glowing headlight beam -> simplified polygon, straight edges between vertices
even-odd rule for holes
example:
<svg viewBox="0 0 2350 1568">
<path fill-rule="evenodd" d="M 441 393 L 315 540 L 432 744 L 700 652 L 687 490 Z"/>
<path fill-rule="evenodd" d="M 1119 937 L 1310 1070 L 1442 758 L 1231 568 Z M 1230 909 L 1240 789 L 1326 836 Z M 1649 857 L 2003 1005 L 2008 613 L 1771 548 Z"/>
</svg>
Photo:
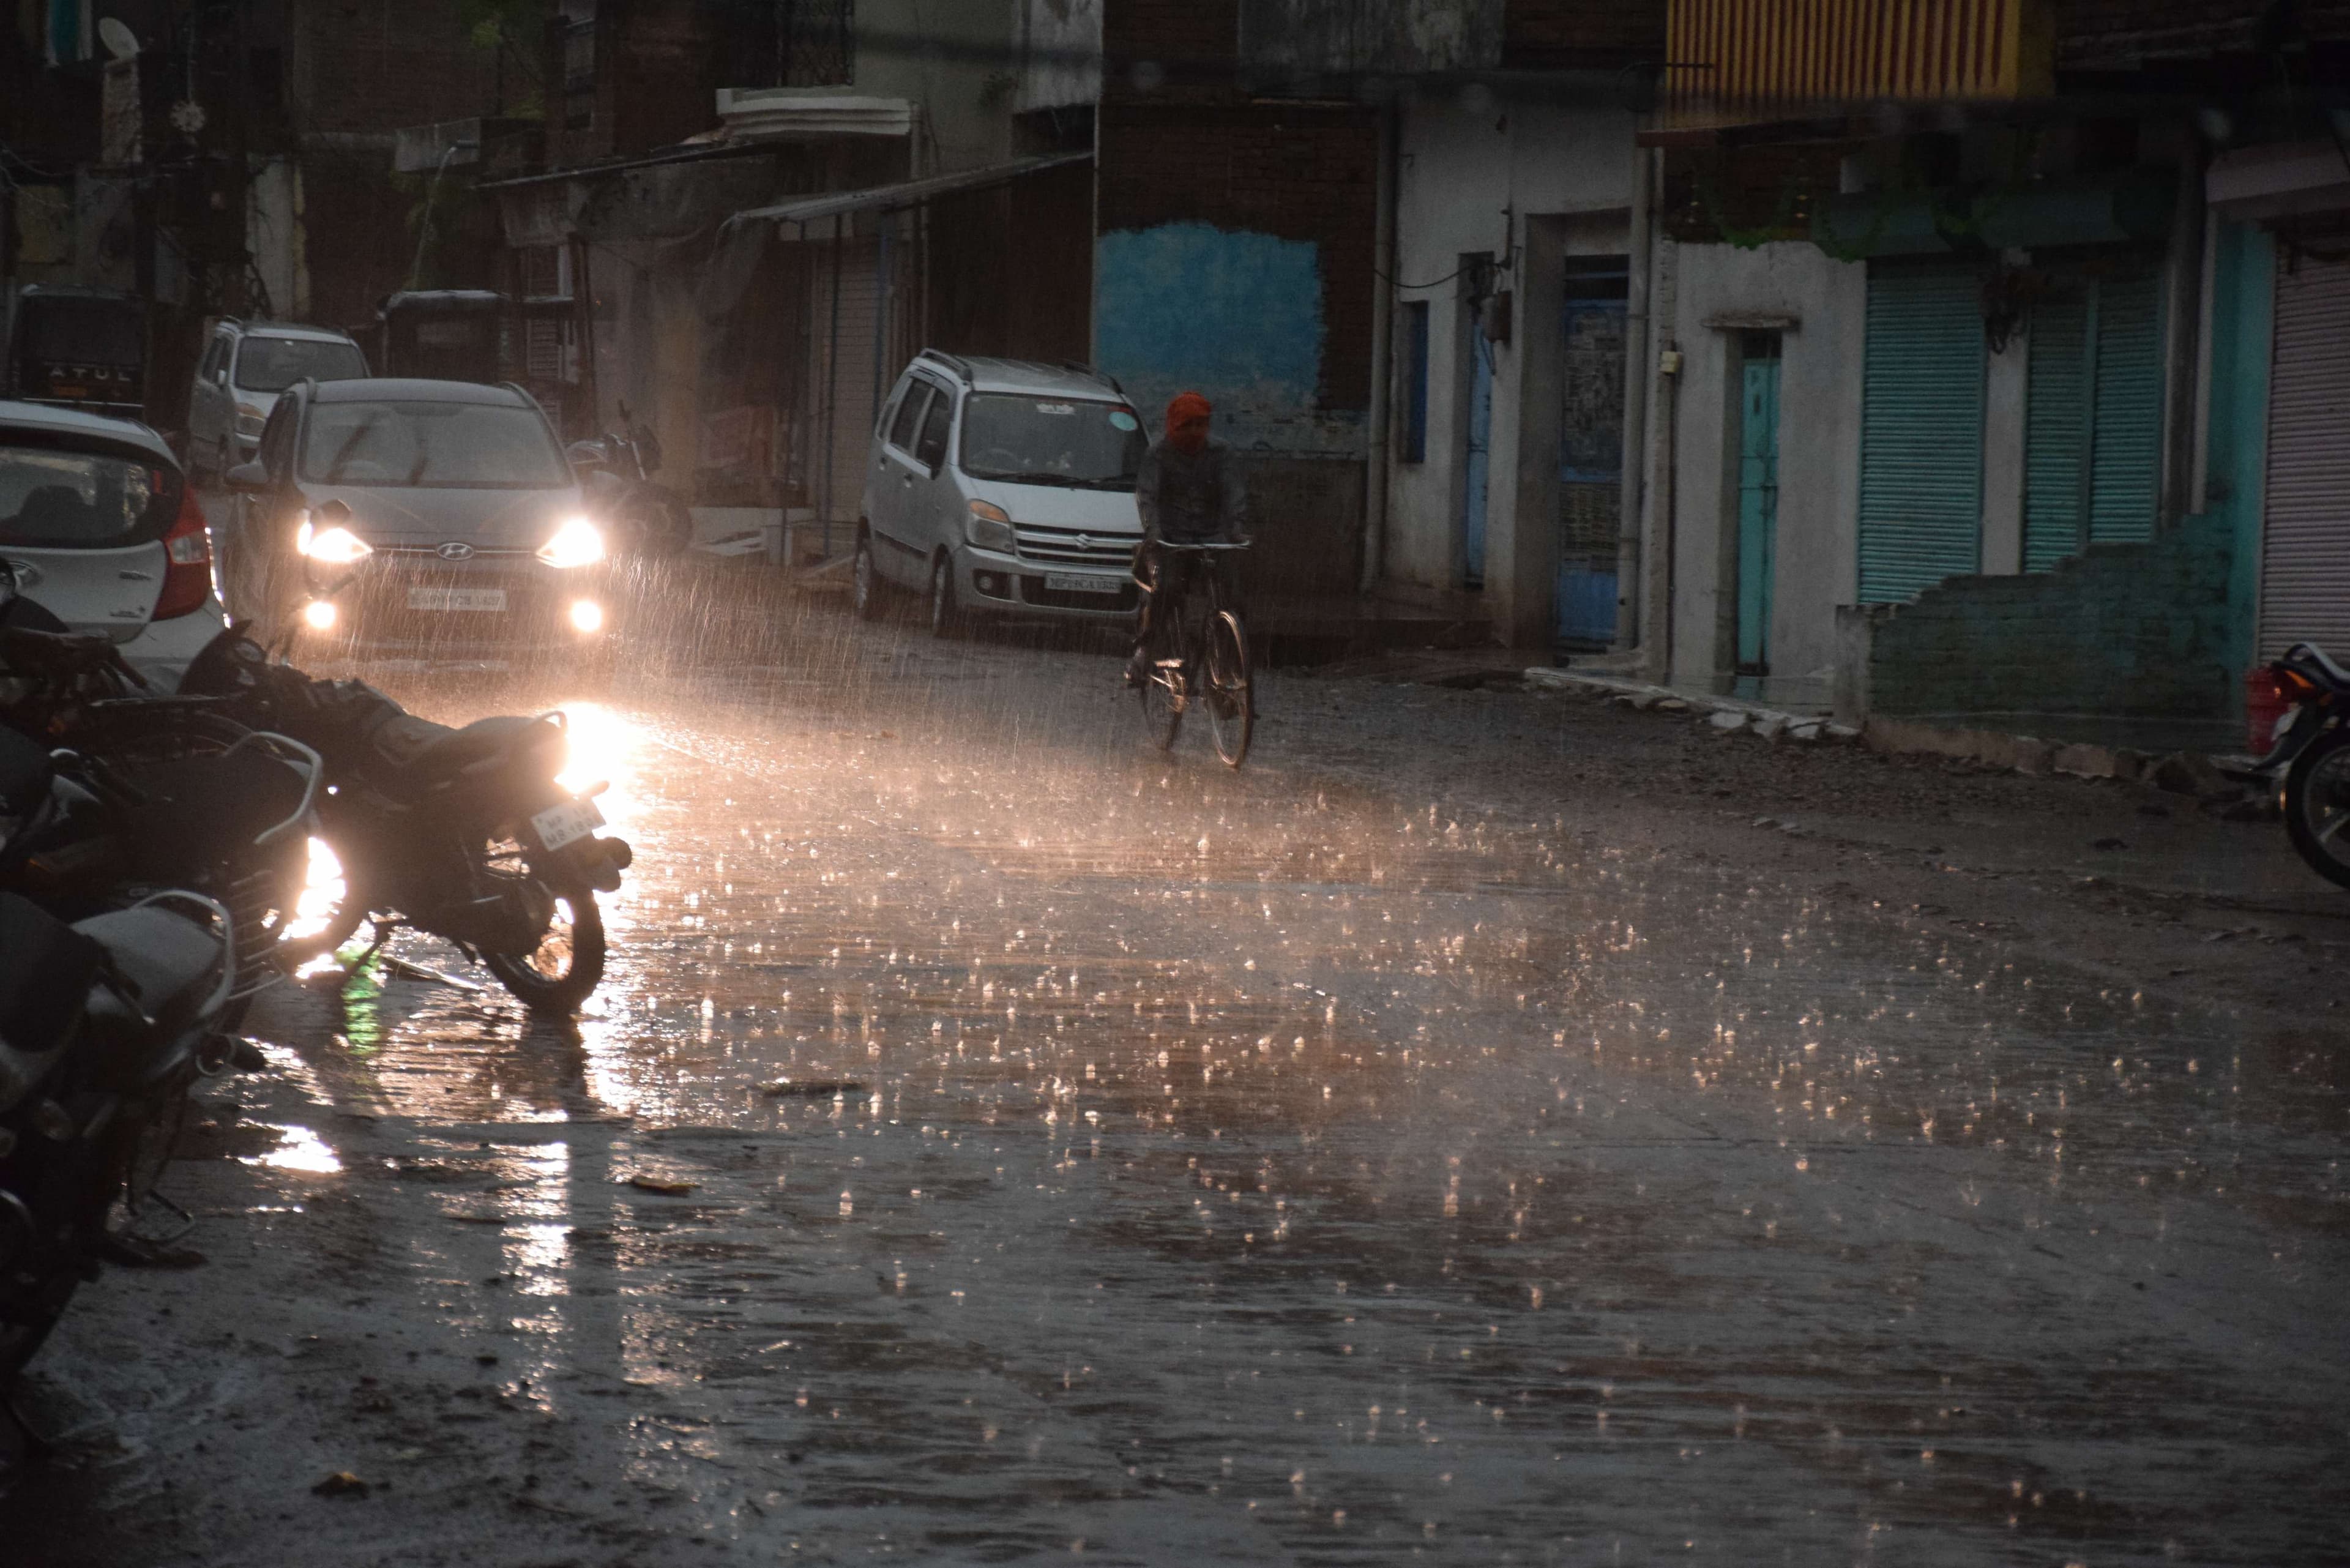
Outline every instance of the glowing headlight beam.
<svg viewBox="0 0 2350 1568">
<path fill-rule="evenodd" d="M 574 516 L 564 521 L 553 535 L 536 552 L 537 557 L 547 565 L 559 568 L 571 568 L 591 565 L 605 558 L 607 550 L 603 535 L 595 524 L 585 516 Z"/>
</svg>

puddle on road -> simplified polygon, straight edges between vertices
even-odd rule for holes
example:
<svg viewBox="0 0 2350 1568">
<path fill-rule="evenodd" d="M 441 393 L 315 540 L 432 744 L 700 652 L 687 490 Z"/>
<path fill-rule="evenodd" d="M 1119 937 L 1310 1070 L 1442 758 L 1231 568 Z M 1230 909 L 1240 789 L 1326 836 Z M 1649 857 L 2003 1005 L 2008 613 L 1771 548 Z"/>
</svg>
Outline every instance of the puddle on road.
<svg viewBox="0 0 2350 1568">
<path fill-rule="evenodd" d="M 1239 1561 L 1596 1561 L 1613 1549 L 1746 1562 L 1759 1541 L 1802 1556 L 1970 1562 L 2015 1552 L 2262 1562 L 2313 1538 L 2340 1490 L 2339 1363 L 2288 1373 L 2343 1280 L 2339 1064 L 2054 975 L 1863 904 L 1795 897 L 1738 868 L 1625 857 L 1575 830 L 1461 821 L 1274 776 L 1174 770 L 1123 749 L 942 747 L 918 734 L 651 720 L 621 706 L 577 710 L 574 732 L 638 865 L 608 910 L 609 978 L 576 1027 L 526 1023 L 507 998 L 394 978 L 272 1003 L 331 1094 L 417 1119 L 429 1142 L 399 1179 L 430 1189 L 450 1224 L 414 1241 L 419 1288 L 556 1416 L 624 1428 L 627 1479 L 687 1497 L 712 1530 L 823 1556 L 889 1552 L 1163 1561 L 1167 1542 Z M 432 1126 L 543 1124 L 431 1146 Z M 814 1098 L 761 1093 L 782 1080 L 857 1083 Z"/>
</svg>

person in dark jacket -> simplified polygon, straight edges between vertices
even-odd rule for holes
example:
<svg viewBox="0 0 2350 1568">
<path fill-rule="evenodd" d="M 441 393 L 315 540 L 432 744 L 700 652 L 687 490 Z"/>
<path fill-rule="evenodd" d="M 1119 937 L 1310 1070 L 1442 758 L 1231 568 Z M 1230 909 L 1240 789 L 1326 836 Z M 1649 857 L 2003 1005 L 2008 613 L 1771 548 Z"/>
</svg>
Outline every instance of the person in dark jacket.
<svg viewBox="0 0 2350 1568">
<path fill-rule="evenodd" d="M 1210 434 L 1212 407 L 1202 394 L 1187 390 L 1171 399 L 1166 410 L 1164 436 L 1150 446 L 1138 472 L 1137 504 L 1145 533 L 1136 553 L 1135 576 L 1145 590 L 1126 679 L 1129 685 L 1140 685 L 1148 666 L 1146 653 L 1154 615 L 1159 604 L 1179 605 L 1201 567 L 1200 556 L 1165 553 L 1157 547 L 1161 543 L 1245 542 L 1248 518 L 1246 481 L 1237 453 Z"/>
</svg>

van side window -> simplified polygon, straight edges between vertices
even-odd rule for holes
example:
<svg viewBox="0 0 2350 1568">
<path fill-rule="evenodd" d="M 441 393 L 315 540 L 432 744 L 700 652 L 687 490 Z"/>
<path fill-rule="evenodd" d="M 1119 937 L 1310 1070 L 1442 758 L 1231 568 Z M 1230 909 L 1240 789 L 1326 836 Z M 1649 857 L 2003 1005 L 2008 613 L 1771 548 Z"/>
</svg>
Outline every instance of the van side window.
<svg viewBox="0 0 2350 1568">
<path fill-rule="evenodd" d="M 199 370 L 199 379 L 214 380 L 224 359 L 228 340 L 225 336 L 215 334 L 208 348 Z"/>
<path fill-rule="evenodd" d="M 914 452 L 915 460 L 935 470 L 942 463 L 946 453 L 952 411 L 952 393 L 941 391 L 933 399 L 922 426 L 919 443 Z"/>
<path fill-rule="evenodd" d="M 927 381 L 917 379 L 909 383 L 889 435 L 889 444 L 910 454 L 914 447 L 923 411 L 934 389 Z"/>
<path fill-rule="evenodd" d="M 293 429 L 299 416 L 298 399 L 280 398 L 272 410 L 258 444 L 255 458 L 274 478 L 282 474 L 287 465 L 291 452 Z"/>
</svg>

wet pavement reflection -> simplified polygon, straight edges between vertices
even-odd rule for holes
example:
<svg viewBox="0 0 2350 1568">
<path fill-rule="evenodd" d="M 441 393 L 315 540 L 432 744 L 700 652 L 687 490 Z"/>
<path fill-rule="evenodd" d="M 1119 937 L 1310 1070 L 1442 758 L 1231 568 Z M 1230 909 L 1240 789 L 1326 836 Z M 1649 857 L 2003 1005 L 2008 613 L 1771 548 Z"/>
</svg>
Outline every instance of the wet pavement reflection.
<svg viewBox="0 0 2350 1568">
<path fill-rule="evenodd" d="M 995 675 L 932 674 L 880 698 L 776 672 L 640 680 L 568 710 L 577 775 L 639 854 L 608 909 L 609 975 L 574 1028 L 531 1022 L 458 953 L 402 933 L 390 968 L 273 997 L 255 1026 L 317 1114 L 258 1161 L 292 1199 L 388 1182 L 424 1220 L 378 1242 L 417 1304 L 479 1348 L 495 1402 L 544 1418 L 603 1480 L 555 1510 L 548 1528 L 706 1536 L 776 1560 L 1386 1562 L 2315 1562 L 2338 1550 L 2345 1511 L 2344 1090 L 2334 1061 L 1906 922 L 1897 912 L 1792 892 L 1747 867 L 1627 854 L 1568 812 L 1535 823 L 1340 786 L 1271 743 L 1242 775 L 1142 749 L 1130 713 L 1094 699 L 1107 661 L 1004 655 Z M 507 692 L 386 682 L 451 722 L 514 704 Z M 426 1396 L 387 1398 L 380 1438 L 399 1445 Z"/>
</svg>

